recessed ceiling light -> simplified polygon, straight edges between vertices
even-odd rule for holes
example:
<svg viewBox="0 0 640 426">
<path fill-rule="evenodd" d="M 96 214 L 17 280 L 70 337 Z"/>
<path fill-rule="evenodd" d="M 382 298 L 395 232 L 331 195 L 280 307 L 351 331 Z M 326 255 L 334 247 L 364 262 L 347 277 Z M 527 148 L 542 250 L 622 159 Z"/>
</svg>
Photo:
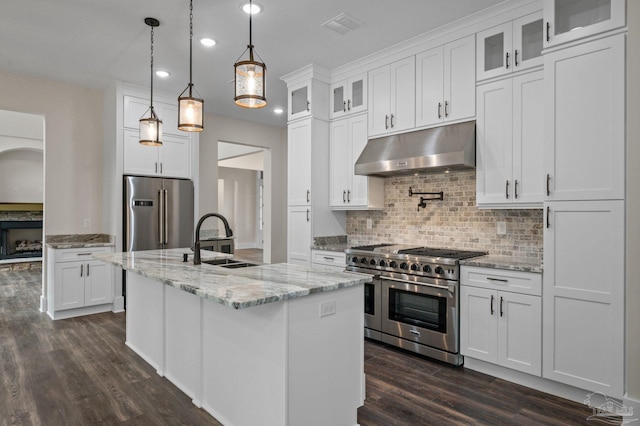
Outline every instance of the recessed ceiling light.
<svg viewBox="0 0 640 426">
<path fill-rule="evenodd" d="M 200 39 L 200 41 L 201 44 L 207 47 L 211 47 L 215 45 L 216 43 L 216 41 L 210 38 L 204 38 Z"/>
<path fill-rule="evenodd" d="M 257 14 L 261 12 L 262 8 L 259 4 L 254 3 L 251 5 L 248 3 L 244 4 L 242 4 L 242 9 L 245 13 L 250 14 Z"/>
<path fill-rule="evenodd" d="M 285 111 L 283 109 L 278 107 L 279 108 L 274 108 L 273 112 L 276 114 L 281 114 Z"/>
<path fill-rule="evenodd" d="M 162 78 L 166 78 L 170 76 L 170 73 L 166 71 L 162 70 L 157 70 L 155 74 L 159 77 Z"/>
</svg>

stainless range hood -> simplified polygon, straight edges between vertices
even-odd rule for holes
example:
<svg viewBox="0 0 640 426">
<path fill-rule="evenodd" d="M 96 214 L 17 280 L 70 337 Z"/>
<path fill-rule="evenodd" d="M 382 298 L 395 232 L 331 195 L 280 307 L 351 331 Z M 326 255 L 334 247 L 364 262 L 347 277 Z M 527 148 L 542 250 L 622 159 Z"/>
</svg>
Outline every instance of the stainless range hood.
<svg viewBox="0 0 640 426">
<path fill-rule="evenodd" d="M 370 139 L 355 164 L 355 175 L 380 176 L 384 177 L 407 174 L 437 172 L 446 170 L 475 168 L 475 121 L 461 123 L 385 137 Z"/>
</svg>

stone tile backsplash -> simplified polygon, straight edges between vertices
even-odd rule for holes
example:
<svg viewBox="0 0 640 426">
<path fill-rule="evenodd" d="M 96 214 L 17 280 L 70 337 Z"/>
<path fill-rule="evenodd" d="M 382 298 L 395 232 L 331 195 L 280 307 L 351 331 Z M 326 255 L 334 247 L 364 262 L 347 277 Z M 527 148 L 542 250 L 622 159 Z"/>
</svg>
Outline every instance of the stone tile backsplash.
<svg viewBox="0 0 640 426">
<path fill-rule="evenodd" d="M 385 209 L 381 211 L 348 211 L 347 216 L 347 232 L 350 246 L 387 242 L 449 248 L 486 251 L 493 255 L 521 257 L 542 262 L 543 242 L 543 209 L 519 209 L 497 210 L 478 209 L 475 205 L 476 191 L 476 180 L 475 169 L 444 173 L 386 178 L 384 187 L 385 195 Z M 426 201 L 426 208 L 418 208 L 420 195 L 409 196 L 409 187 L 418 192 L 444 192 L 444 200 Z M 497 222 L 506 222 L 506 235 L 497 235 Z M 367 228 L 367 219 L 372 221 L 372 229 Z"/>
</svg>

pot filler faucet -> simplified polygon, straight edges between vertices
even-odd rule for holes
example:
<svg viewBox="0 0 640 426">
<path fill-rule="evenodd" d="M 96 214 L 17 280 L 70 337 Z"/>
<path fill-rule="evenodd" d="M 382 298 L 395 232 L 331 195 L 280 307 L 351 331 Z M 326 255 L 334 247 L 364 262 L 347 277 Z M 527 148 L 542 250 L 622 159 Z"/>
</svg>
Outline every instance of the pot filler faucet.
<svg viewBox="0 0 640 426">
<path fill-rule="evenodd" d="M 208 240 L 200 241 L 200 230 L 204 220 L 210 217 L 217 217 L 224 223 L 226 237 L 229 238 L 233 236 L 233 232 L 229 225 L 227 219 L 223 216 L 217 213 L 207 213 L 200 218 L 198 222 L 195 230 L 194 245 L 194 258 L 193 262 L 195 266 L 201 264 L 201 258 L 200 249 L 203 247 L 211 247 L 215 244 L 215 240 Z"/>
</svg>

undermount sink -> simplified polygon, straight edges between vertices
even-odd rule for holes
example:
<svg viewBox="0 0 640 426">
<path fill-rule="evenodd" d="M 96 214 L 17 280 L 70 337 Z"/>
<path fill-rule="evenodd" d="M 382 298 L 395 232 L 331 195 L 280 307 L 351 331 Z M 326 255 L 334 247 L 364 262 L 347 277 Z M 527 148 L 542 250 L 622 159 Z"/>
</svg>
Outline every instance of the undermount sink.
<svg viewBox="0 0 640 426">
<path fill-rule="evenodd" d="M 246 267 L 256 266 L 258 265 L 239 260 L 230 258 L 225 258 L 223 259 L 202 260 L 202 263 L 233 269 L 234 268 L 241 268 Z"/>
</svg>

